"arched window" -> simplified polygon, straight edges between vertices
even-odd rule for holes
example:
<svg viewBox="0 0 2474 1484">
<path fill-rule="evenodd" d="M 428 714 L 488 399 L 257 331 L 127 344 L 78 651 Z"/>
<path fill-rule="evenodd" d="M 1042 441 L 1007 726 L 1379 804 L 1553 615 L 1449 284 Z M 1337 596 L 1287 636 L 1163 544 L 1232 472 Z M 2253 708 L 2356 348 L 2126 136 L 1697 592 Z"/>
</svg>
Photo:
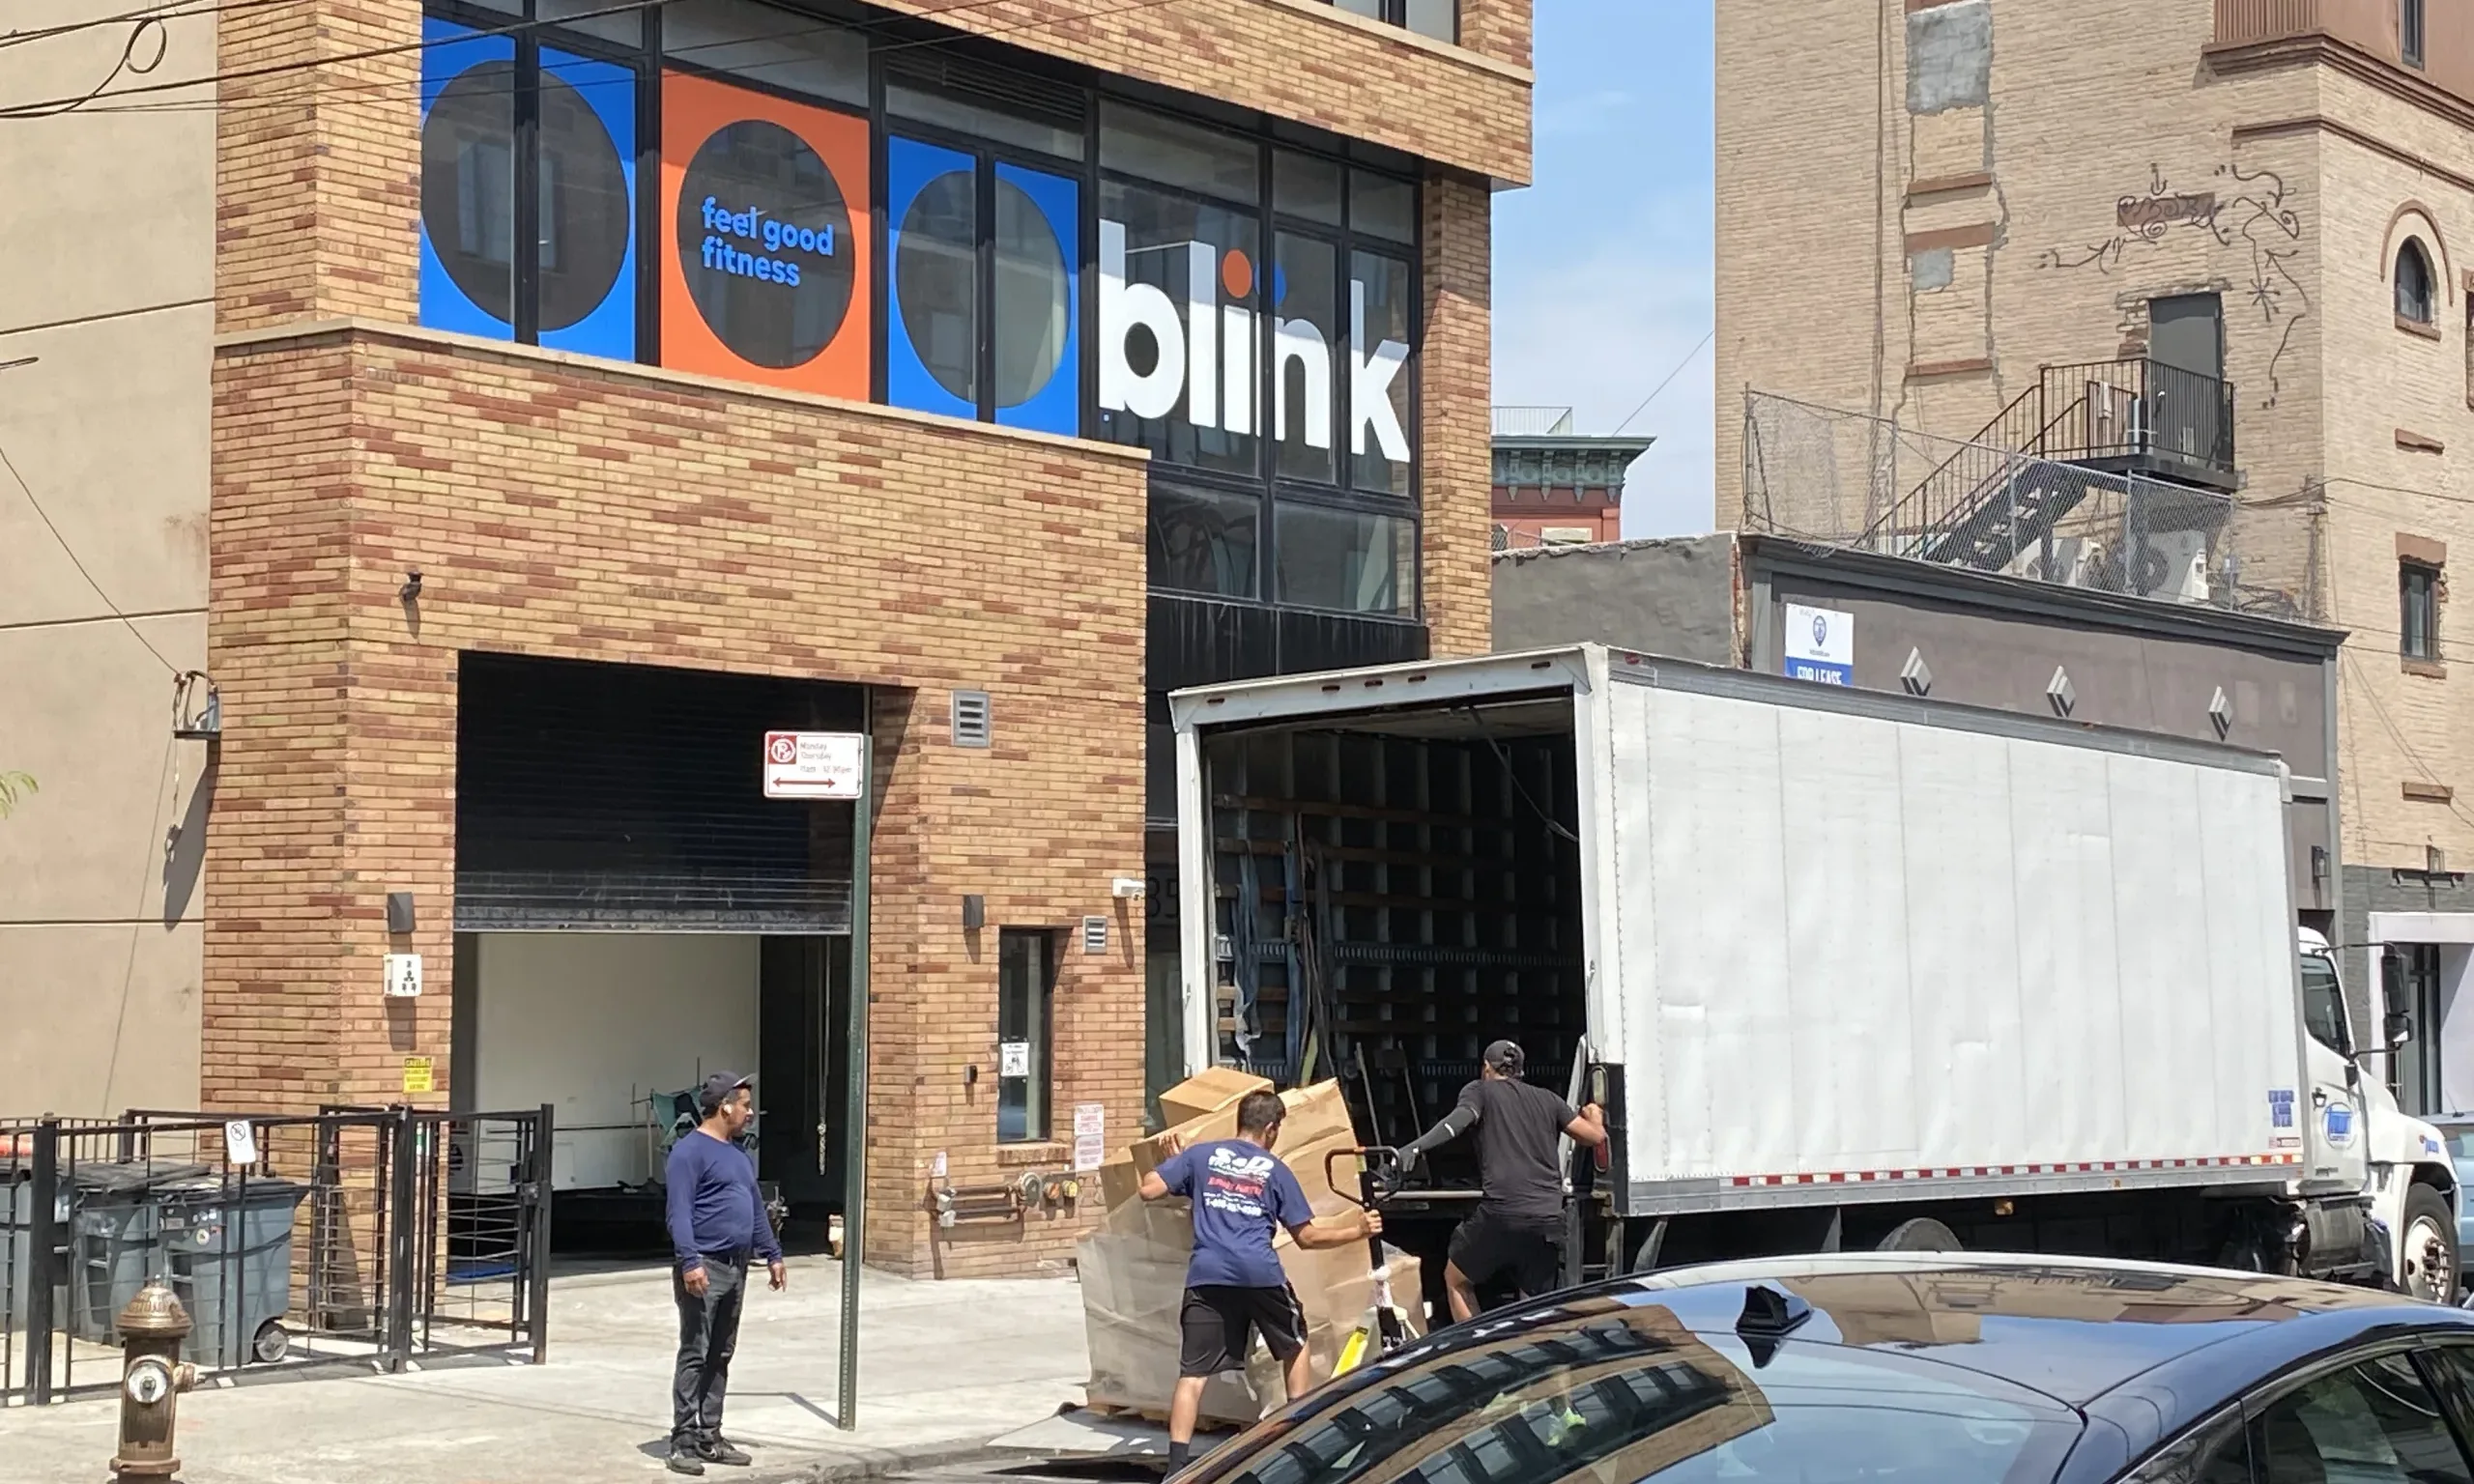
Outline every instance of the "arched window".
<svg viewBox="0 0 2474 1484">
<path fill-rule="evenodd" d="M 2417 239 L 2408 238 L 2399 249 L 2394 268 L 2394 292 L 2395 313 L 2400 320 L 2419 325 L 2431 325 L 2434 319 L 2434 277 L 2430 258 Z"/>
</svg>

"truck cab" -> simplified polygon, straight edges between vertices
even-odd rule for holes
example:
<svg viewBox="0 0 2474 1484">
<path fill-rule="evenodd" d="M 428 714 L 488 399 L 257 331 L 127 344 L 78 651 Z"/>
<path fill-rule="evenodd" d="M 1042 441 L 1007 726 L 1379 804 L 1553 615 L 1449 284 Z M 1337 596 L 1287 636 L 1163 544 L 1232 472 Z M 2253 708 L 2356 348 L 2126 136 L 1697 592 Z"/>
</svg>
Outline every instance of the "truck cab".
<svg viewBox="0 0 2474 1484">
<path fill-rule="evenodd" d="M 2297 940 L 2313 1104 L 2304 1122 L 2310 1175 L 2304 1185 L 2345 1184 L 2370 1197 L 2372 1217 L 2388 1234 L 2395 1284 L 2402 1290 L 2439 1301 L 2454 1302 L 2462 1280 L 2456 1232 L 2460 1190 L 2441 1135 L 2432 1125 L 2404 1113 L 2384 1078 L 2366 1071 L 2363 1049 L 2356 1047 L 2335 956 L 2323 934 L 2301 928 Z"/>
</svg>

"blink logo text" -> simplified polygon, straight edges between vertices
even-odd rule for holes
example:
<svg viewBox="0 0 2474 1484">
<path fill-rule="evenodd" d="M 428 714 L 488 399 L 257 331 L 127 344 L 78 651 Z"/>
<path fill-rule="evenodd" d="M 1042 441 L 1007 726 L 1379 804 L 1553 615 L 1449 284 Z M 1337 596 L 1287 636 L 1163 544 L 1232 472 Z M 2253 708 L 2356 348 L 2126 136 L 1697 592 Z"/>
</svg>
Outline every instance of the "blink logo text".
<svg viewBox="0 0 2474 1484">
<path fill-rule="evenodd" d="M 753 208 L 734 213 L 722 209 L 715 197 L 706 196 L 702 203 L 702 219 L 706 232 L 701 246 L 704 268 L 795 288 L 802 281 L 799 263 L 741 249 L 727 239 L 734 238 L 761 244 L 768 253 L 801 252 L 828 258 L 835 254 L 835 235 L 833 226 L 812 229 L 768 216 L 761 209 Z"/>
</svg>

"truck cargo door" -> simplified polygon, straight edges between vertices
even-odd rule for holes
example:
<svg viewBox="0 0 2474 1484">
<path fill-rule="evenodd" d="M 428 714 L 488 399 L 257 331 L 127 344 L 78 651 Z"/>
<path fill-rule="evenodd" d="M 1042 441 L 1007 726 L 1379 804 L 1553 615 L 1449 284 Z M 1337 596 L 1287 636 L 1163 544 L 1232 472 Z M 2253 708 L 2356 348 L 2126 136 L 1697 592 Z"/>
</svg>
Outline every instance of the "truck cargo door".
<svg viewBox="0 0 2474 1484">
<path fill-rule="evenodd" d="M 2369 1174 L 2359 1072 L 2352 1057 L 2349 1020 L 2335 964 L 2323 954 L 2305 952 L 2300 957 L 2300 978 L 2307 1032 L 2305 1071 L 2311 1082 L 2307 1106 L 2276 1112 L 2278 1137 L 2293 1136 L 2287 1123 L 2298 1125 L 2306 1161 L 2306 1184 L 2333 1189 L 2357 1190 L 2365 1187 Z"/>
</svg>

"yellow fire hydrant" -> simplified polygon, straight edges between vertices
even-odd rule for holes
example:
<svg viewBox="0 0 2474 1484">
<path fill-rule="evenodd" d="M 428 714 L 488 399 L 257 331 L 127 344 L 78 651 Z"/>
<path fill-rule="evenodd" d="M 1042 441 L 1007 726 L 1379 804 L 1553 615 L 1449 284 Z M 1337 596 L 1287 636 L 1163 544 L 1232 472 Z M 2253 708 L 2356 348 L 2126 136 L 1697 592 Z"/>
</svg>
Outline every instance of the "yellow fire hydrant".
<svg viewBox="0 0 2474 1484">
<path fill-rule="evenodd" d="M 180 1470 L 175 1441 L 177 1395 L 194 1385 L 195 1370 L 179 1359 L 183 1341 L 191 1332 L 192 1323 L 173 1292 L 158 1279 L 151 1281 L 122 1310 L 116 1323 L 124 1341 L 124 1376 L 119 1442 L 110 1466 L 119 1479 L 167 1479 Z"/>
</svg>

